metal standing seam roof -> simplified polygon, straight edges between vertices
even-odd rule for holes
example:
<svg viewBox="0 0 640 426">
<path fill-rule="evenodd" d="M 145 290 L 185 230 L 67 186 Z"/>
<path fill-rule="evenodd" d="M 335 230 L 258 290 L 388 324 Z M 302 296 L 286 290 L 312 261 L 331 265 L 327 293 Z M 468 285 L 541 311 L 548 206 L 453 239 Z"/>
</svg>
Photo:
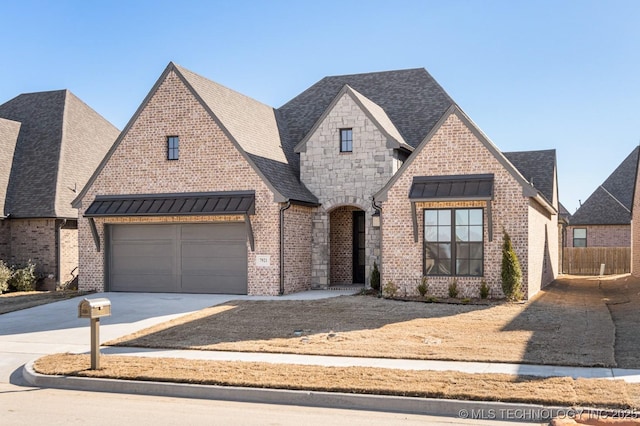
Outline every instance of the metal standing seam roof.
<svg viewBox="0 0 640 426">
<path fill-rule="evenodd" d="M 409 198 L 413 200 L 437 201 L 442 200 L 491 200 L 493 197 L 493 190 L 494 174 L 480 174 L 478 175 L 427 176 L 415 176 L 409 193 Z"/>
<path fill-rule="evenodd" d="M 83 216 L 87 217 L 139 216 L 219 215 L 255 214 L 255 191 L 235 191 L 229 192 L 166 194 L 122 195 L 97 196 Z"/>
</svg>

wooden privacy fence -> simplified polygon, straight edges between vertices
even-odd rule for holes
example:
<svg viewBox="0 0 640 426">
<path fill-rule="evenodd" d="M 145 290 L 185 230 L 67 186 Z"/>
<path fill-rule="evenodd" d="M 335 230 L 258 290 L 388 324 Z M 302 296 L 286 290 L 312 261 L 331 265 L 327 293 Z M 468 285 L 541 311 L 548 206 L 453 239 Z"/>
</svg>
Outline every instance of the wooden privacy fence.
<svg viewBox="0 0 640 426">
<path fill-rule="evenodd" d="M 605 275 L 630 273 L 631 259 L 631 247 L 586 247 L 582 248 L 570 247 L 565 247 L 563 251 L 563 273 L 567 274 L 582 275 L 600 275 L 601 264 L 605 264 Z"/>
</svg>

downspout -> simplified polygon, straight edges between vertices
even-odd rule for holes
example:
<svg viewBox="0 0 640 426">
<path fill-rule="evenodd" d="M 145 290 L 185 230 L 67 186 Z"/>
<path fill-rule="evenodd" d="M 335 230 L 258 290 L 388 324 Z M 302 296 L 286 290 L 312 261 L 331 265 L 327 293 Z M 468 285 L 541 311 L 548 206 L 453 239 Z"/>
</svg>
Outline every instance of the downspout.
<svg viewBox="0 0 640 426">
<path fill-rule="evenodd" d="M 284 285 L 284 245 L 285 241 L 284 230 L 284 226 L 285 222 L 284 217 L 284 212 L 291 207 L 291 202 L 287 200 L 286 205 L 280 208 L 280 263 L 280 281 L 279 296 L 283 295 L 285 290 Z"/>
<path fill-rule="evenodd" d="M 62 228 L 66 225 L 68 219 L 63 219 L 57 229 L 57 263 L 56 261 L 57 267 L 57 280 L 56 287 L 62 286 L 62 275 L 61 271 L 62 263 L 62 237 L 61 232 Z"/>
</svg>

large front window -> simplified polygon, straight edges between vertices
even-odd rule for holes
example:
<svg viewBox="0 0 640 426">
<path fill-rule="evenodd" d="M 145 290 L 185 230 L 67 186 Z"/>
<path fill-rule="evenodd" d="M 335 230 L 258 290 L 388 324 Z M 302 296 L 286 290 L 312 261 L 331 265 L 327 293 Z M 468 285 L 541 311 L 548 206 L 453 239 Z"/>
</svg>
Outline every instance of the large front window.
<svg viewBox="0 0 640 426">
<path fill-rule="evenodd" d="M 469 276 L 483 276 L 483 209 L 424 209 L 424 275 Z"/>
</svg>

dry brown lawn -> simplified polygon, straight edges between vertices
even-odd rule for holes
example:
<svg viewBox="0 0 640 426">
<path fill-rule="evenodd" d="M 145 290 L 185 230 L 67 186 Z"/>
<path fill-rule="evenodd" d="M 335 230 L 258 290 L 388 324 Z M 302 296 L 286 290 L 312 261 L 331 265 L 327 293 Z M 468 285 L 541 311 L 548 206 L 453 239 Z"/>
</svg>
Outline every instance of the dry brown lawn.
<svg viewBox="0 0 640 426">
<path fill-rule="evenodd" d="M 130 357 L 110 355 L 101 357 L 101 370 L 90 370 L 90 355 L 58 354 L 39 359 L 34 366 L 36 371 L 43 374 L 153 381 L 164 381 L 199 384 L 324 391 L 474 400 L 534 403 L 565 406 L 587 406 L 612 408 L 635 409 L 640 407 L 640 385 L 616 380 L 588 379 L 519 377 L 499 374 L 470 374 L 455 372 L 408 371 L 377 368 L 347 367 L 332 367 L 236 362 L 222 362 L 159 358 Z"/>
<path fill-rule="evenodd" d="M 80 296 L 87 293 L 83 292 L 64 290 L 66 291 L 44 292 L 39 291 L 27 292 L 17 292 L 2 294 L 0 296 L 0 314 L 16 311 L 54 302 Z"/>
<path fill-rule="evenodd" d="M 580 279 L 564 279 L 555 283 L 526 304 L 500 303 L 479 306 L 394 301 L 367 296 L 349 296 L 313 301 L 236 301 L 203 310 L 107 343 L 113 345 L 161 348 L 215 350 L 422 359 L 505 362 L 586 366 L 616 366 L 616 359 L 614 351 L 616 331 L 598 280 Z"/>
</svg>

